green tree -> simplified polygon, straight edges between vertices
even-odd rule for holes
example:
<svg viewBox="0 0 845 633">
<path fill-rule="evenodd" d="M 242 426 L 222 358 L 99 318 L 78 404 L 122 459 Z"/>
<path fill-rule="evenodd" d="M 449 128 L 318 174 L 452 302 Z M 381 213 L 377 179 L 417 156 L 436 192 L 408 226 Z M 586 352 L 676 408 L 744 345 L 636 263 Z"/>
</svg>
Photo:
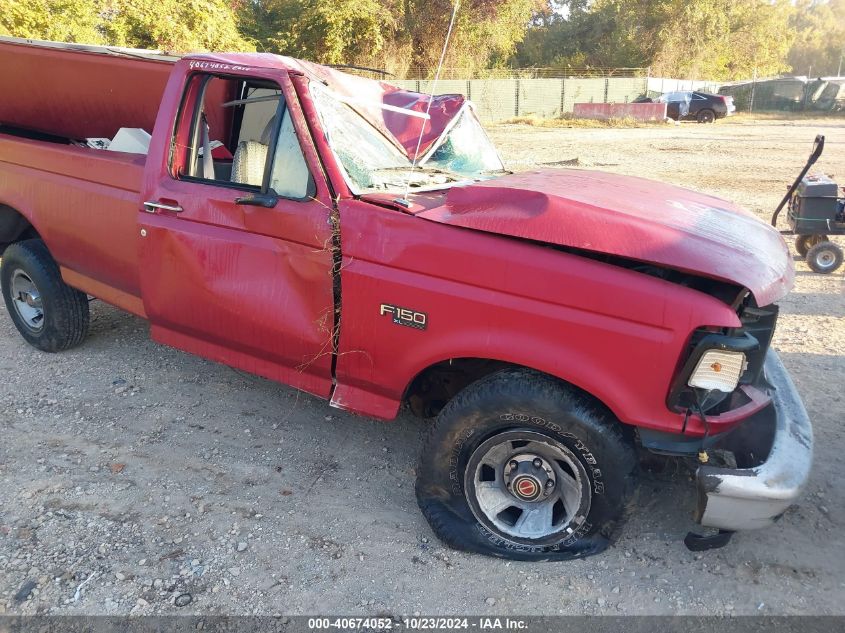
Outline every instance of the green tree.
<svg viewBox="0 0 845 633">
<path fill-rule="evenodd" d="M 756 70 L 758 75 L 774 75 L 789 69 L 786 58 L 794 36 L 789 24 L 793 8 L 788 0 L 723 0 L 709 1 L 697 0 L 693 2 L 678 2 L 667 21 L 658 32 L 660 46 L 652 62 L 656 72 L 666 75 L 728 80 L 750 78 Z"/>
<path fill-rule="evenodd" d="M 236 16 L 231 7 L 225 0 L 104 0 L 101 27 L 107 40 L 113 45 L 147 48 L 154 48 L 175 52 L 202 51 L 242 51 L 254 48 L 240 35 Z"/>
<path fill-rule="evenodd" d="M 242 20 L 245 33 L 255 40 L 259 49 L 302 57 L 324 63 L 344 63 L 380 67 L 401 76 L 411 65 L 432 69 L 439 59 L 452 10 L 453 0 L 255 0 L 242 6 Z M 472 70 L 506 62 L 512 55 L 536 9 L 544 4 L 545 0 L 462 0 L 445 65 Z"/>
<path fill-rule="evenodd" d="M 259 49 L 271 52 L 277 52 L 329 64 L 352 63 L 366 61 L 380 53 L 395 34 L 396 21 L 392 11 L 377 0 L 336 0 L 329 2 L 322 0 L 256 0 L 244 4 L 242 10 L 242 24 L 247 35 L 255 40 Z"/>
<path fill-rule="evenodd" d="M 3 8 L 0 12 L 0 34 L 31 39 L 41 39 L 67 42 L 101 44 L 106 44 L 101 32 L 97 28 L 100 20 L 95 3 L 90 0 L 3 0 Z"/>
<path fill-rule="evenodd" d="M 845 0 L 832 0 L 825 2 L 802 0 L 797 5 L 792 22 L 796 32 L 795 42 L 789 53 L 788 60 L 794 73 L 801 75 L 811 73 L 815 76 L 833 75 L 845 68 L 845 10 Z"/>
<path fill-rule="evenodd" d="M 3 0 L 5 5 L 0 17 L 0 33 L 20 37 L 71 42 L 160 49 L 173 52 L 208 50 L 226 51 L 249 50 L 253 47 L 239 32 L 235 13 L 226 0 Z"/>
<path fill-rule="evenodd" d="M 788 0 L 596 0 L 588 5 L 582 2 L 571 3 L 568 12 L 558 14 L 548 23 L 531 28 L 515 58 L 522 65 L 570 65 L 612 67 L 651 67 L 653 72 L 670 76 L 733 79 L 750 77 L 756 67 L 760 74 L 774 74 L 788 69 L 786 58 L 793 36 L 789 21 L 794 9 Z M 539 53 L 539 59 L 531 57 Z"/>
<path fill-rule="evenodd" d="M 541 0 L 465 0 L 461 3 L 445 62 L 446 67 L 466 69 L 472 71 L 505 64 L 515 52 L 517 43 L 521 41 L 532 16 L 547 5 Z M 432 69 L 439 60 L 453 5 L 452 0 L 410 0 L 406 3 L 405 26 L 413 37 L 412 63 L 416 66 Z"/>
<path fill-rule="evenodd" d="M 592 39 L 587 31 L 598 23 L 594 15 L 588 16 L 588 0 L 556 0 L 536 13 L 523 39 L 518 44 L 512 62 L 518 67 L 542 66 L 567 67 L 586 67 L 588 63 L 586 51 L 593 46 L 586 41 Z"/>
</svg>

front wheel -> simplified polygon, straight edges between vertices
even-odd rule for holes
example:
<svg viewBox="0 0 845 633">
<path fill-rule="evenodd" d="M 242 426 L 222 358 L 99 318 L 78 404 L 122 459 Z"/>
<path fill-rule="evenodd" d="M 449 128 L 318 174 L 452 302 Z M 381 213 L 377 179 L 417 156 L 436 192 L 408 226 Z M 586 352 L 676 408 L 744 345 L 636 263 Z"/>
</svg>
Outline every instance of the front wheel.
<svg viewBox="0 0 845 633">
<path fill-rule="evenodd" d="M 58 266 L 41 240 L 33 239 L 11 244 L 4 252 L 0 269 L 0 282 L 7 309 L 16 327 L 24 339 L 34 347 L 47 352 L 56 352 L 68 349 L 80 343 L 87 333 L 89 322 L 89 309 L 87 295 L 63 283 Z"/>
<path fill-rule="evenodd" d="M 439 414 L 420 457 L 416 488 L 418 503 L 437 536 L 453 548 L 517 560 L 563 560 L 597 554 L 605 548 L 626 507 L 634 488 L 635 456 L 631 445 L 623 439 L 617 420 L 587 396 L 553 378 L 530 370 L 512 369 L 496 373 L 463 390 Z"/>
<path fill-rule="evenodd" d="M 806 260 L 810 268 L 817 273 L 827 274 L 835 271 L 843 264 L 843 250 L 836 244 L 829 241 L 824 241 L 816 244 L 810 248 L 806 256 Z"/>
</svg>

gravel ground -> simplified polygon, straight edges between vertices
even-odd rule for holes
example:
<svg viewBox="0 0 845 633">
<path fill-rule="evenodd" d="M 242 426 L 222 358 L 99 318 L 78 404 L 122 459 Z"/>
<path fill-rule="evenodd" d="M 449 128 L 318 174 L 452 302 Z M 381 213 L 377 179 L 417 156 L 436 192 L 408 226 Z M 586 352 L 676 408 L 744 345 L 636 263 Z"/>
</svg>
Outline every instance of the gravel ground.
<svg viewBox="0 0 845 633">
<path fill-rule="evenodd" d="M 506 614 L 845 614 L 845 540 L 841 529 L 845 504 L 842 386 L 845 382 L 845 300 L 842 274 L 814 275 L 798 261 L 796 289 L 782 304 L 783 312 L 774 344 L 794 378 L 816 426 L 816 463 L 806 497 L 772 529 L 737 535 L 726 549 L 697 554 L 683 548 L 694 497 L 688 473 L 671 461 L 661 473 L 643 473 L 637 508 L 613 547 L 598 557 L 570 563 L 511 563 L 451 551 L 436 541 L 417 509 L 413 492 L 414 465 L 423 423 L 405 414 L 392 425 L 355 417 L 287 388 L 149 342 L 145 322 L 93 302 L 91 336 L 81 348 L 59 355 L 43 355 L 26 346 L 4 314 L 0 322 L 0 613 L 107 614 L 439 613 Z M 516 169 L 569 163 L 659 179 L 728 197 L 766 217 L 803 163 L 815 132 L 828 134 L 828 149 L 819 167 L 845 183 L 845 119 L 784 121 L 746 119 L 701 126 L 694 124 L 638 129 L 549 129 L 500 125 L 491 131 L 508 163 Z"/>
</svg>

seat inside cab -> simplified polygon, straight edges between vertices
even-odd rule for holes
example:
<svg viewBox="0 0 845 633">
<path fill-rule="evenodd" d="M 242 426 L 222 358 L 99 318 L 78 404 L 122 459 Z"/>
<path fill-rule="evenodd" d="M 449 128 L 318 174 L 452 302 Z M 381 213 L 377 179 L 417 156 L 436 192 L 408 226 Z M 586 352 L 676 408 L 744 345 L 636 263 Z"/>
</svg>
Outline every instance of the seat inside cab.
<svg viewBox="0 0 845 633">
<path fill-rule="evenodd" d="M 254 190 L 297 200 L 306 199 L 313 195 L 315 185 L 305 160 L 293 122 L 279 86 L 270 81 L 237 79 L 206 74 L 193 80 L 200 82 L 195 88 L 197 95 L 192 105 L 188 97 L 183 114 L 185 128 L 177 126 L 177 148 L 184 143 L 177 151 L 176 170 L 180 177 L 216 183 L 220 185 Z"/>
</svg>

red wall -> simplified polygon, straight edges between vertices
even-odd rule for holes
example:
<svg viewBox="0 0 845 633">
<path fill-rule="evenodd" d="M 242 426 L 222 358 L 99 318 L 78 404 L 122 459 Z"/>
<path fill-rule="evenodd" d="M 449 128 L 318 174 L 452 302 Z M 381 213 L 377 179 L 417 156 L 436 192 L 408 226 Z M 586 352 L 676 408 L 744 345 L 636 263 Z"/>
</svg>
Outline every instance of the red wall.
<svg viewBox="0 0 845 633">
<path fill-rule="evenodd" d="M 574 108 L 574 114 L 576 118 L 603 119 L 630 117 L 642 121 L 660 121 L 666 118 L 666 103 L 638 103 L 616 104 L 594 103 L 575 103 Z"/>
</svg>

